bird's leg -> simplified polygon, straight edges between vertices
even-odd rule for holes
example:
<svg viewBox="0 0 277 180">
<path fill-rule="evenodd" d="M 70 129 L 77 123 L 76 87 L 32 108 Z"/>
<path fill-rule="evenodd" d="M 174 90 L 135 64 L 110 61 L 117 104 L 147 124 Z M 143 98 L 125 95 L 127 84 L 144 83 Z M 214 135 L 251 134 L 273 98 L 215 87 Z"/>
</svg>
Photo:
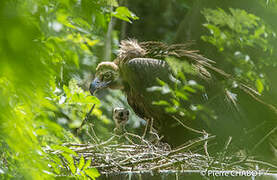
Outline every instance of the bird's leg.
<svg viewBox="0 0 277 180">
<path fill-rule="evenodd" d="M 122 131 L 123 133 L 127 132 L 126 128 L 126 124 L 123 124 L 122 127 Z"/>
<path fill-rule="evenodd" d="M 125 124 L 123 124 L 121 130 L 121 131 L 123 134 L 124 138 L 128 140 L 132 145 L 134 143 L 129 139 L 127 135 L 126 136 L 127 131 L 125 127 Z"/>
<path fill-rule="evenodd" d="M 123 137 L 124 138 L 126 138 L 126 132 L 127 132 L 125 128 L 125 124 L 120 124 L 116 126 L 113 131 L 114 131 L 114 136 L 115 136 L 120 139 Z"/>
<path fill-rule="evenodd" d="M 153 118 L 151 118 L 150 121 L 150 129 L 149 133 L 155 136 L 157 141 L 157 142 L 161 140 L 163 138 L 160 138 L 158 134 L 155 132 L 157 132 L 153 127 Z"/>
<path fill-rule="evenodd" d="M 146 124 L 143 135 L 142 134 L 142 139 L 144 139 L 146 135 L 149 124 L 149 119 L 146 119 Z"/>
<path fill-rule="evenodd" d="M 120 129 L 117 127 L 116 127 L 113 129 L 113 133 L 110 133 L 113 135 L 119 138 L 120 138 Z"/>
</svg>

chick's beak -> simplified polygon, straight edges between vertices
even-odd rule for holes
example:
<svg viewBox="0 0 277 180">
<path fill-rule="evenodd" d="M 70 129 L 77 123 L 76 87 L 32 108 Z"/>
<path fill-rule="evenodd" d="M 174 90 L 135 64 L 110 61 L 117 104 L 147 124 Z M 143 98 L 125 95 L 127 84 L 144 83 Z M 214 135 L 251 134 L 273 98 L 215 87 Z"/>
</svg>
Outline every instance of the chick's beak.
<svg viewBox="0 0 277 180">
<path fill-rule="evenodd" d="M 92 96 L 97 90 L 102 89 L 108 87 L 108 86 L 110 82 L 111 81 L 107 82 L 101 82 L 99 78 L 97 76 L 90 85 L 89 90 Z"/>
</svg>

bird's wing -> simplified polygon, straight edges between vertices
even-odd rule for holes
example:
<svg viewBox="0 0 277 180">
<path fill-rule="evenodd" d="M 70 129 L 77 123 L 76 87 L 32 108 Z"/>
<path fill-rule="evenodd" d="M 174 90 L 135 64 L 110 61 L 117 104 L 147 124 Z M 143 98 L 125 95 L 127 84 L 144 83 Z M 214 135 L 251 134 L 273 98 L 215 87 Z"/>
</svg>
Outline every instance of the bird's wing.
<svg viewBox="0 0 277 180">
<path fill-rule="evenodd" d="M 148 42 L 143 42 L 139 43 L 140 47 L 144 49 L 145 51 L 145 57 L 149 57 L 163 59 L 166 57 L 170 56 L 174 56 L 178 58 L 182 58 L 183 57 L 188 58 L 188 60 L 194 63 L 202 63 L 200 64 L 207 63 L 215 63 L 215 62 L 197 53 L 200 51 L 196 50 L 190 50 L 189 48 L 193 43 L 190 42 L 185 44 L 176 44 L 168 45 L 164 43 L 160 42 L 150 41 L 146 41 Z"/>
<path fill-rule="evenodd" d="M 150 118 L 159 119 L 158 117 L 164 110 L 160 107 L 154 107 L 153 104 L 154 101 L 164 100 L 168 101 L 170 97 L 163 95 L 159 92 L 155 91 L 154 93 L 155 88 L 159 88 L 160 84 L 159 84 L 157 79 L 161 80 L 167 83 L 171 81 L 169 76 L 171 75 L 170 71 L 169 66 L 165 61 L 156 59 L 146 58 L 135 58 L 123 64 L 120 68 L 121 76 L 123 80 L 125 92 L 127 96 L 127 99 L 129 104 L 137 115 L 142 118 Z M 154 126 L 156 127 L 159 126 L 155 124 L 159 121 L 155 121 Z"/>
<path fill-rule="evenodd" d="M 134 58 L 123 65 L 120 70 L 122 74 L 123 80 L 128 83 L 131 87 L 141 92 L 145 92 L 147 88 L 150 88 L 154 86 L 158 86 L 159 84 L 157 80 L 158 79 L 163 81 L 167 83 L 171 82 L 170 78 L 171 74 L 169 66 L 166 61 L 156 59 L 146 58 Z"/>
</svg>

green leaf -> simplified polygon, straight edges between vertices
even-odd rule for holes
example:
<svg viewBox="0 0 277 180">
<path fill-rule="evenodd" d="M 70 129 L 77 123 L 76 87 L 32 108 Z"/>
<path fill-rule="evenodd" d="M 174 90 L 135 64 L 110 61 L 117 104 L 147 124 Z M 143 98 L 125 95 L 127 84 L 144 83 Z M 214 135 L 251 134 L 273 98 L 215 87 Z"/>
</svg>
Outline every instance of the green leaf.
<svg viewBox="0 0 277 180">
<path fill-rule="evenodd" d="M 82 155 L 79 161 L 78 169 L 81 170 L 83 168 L 85 160 L 84 159 L 83 155 Z"/>
<path fill-rule="evenodd" d="M 51 160 L 52 161 L 59 166 L 63 167 L 61 159 L 56 155 L 51 154 L 50 158 Z"/>
<path fill-rule="evenodd" d="M 53 144 L 52 149 L 57 150 L 59 150 L 66 153 L 74 155 L 74 156 L 78 156 L 77 153 L 70 149 L 64 146 L 54 145 Z"/>
<path fill-rule="evenodd" d="M 118 7 L 118 3 L 117 0 L 103 0 L 107 5 L 115 7 Z"/>
<path fill-rule="evenodd" d="M 175 93 L 177 97 L 181 98 L 181 99 L 186 101 L 190 99 L 185 95 L 185 93 L 184 92 L 176 91 Z"/>
<path fill-rule="evenodd" d="M 72 59 L 77 68 L 79 69 L 79 58 L 77 54 L 78 53 L 73 53 L 72 55 Z"/>
<path fill-rule="evenodd" d="M 166 112 L 171 113 L 176 113 L 177 111 L 177 109 L 173 107 L 169 107 L 165 108 Z"/>
<path fill-rule="evenodd" d="M 171 104 L 169 102 L 162 100 L 158 101 L 155 101 L 151 104 L 155 105 L 164 106 L 168 106 Z"/>
<path fill-rule="evenodd" d="M 159 85 L 164 86 L 166 85 L 166 82 L 163 81 L 158 78 L 157 79 L 157 83 L 158 81 Z"/>
<path fill-rule="evenodd" d="M 257 89 L 259 93 L 262 93 L 264 89 L 264 86 L 261 80 L 262 79 L 257 79 L 255 84 Z"/>
<path fill-rule="evenodd" d="M 195 93 L 196 91 L 196 90 L 189 86 L 183 86 L 183 89 L 192 93 Z"/>
<path fill-rule="evenodd" d="M 55 163 L 50 161 L 49 163 L 54 170 L 54 171 L 56 174 L 60 174 L 61 172 L 60 166 L 59 165 Z"/>
<path fill-rule="evenodd" d="M 119 19 L 126 21 L 130 23 L 132 23 L 130 19 L 134 20 L 138 20 L 139 19 L 135 14 L 130 11 L 129 10 L 128 8 L 124 7 L 118 7 L 115 12 L 112 13 L 112 17 L 113 16 Z"/>
<path fill-rule="evenodd" d="M 62 155 L 66 160 L 67 161 L 72 174 L 75 174 L 76 172 L 76 168 L 74 162 L 74 160 L 72 156 L 66 153 L 62 153 Z"/>
<path fill-rule="evenodd" d="M 77 28 L 68 21 L 69 13 L 64 11 L 65 10 L 61 10 L 57 12 L 56 17 L 57 15 L 57 20 L 62 24 L 70 28 L 75 29 Z"/>
<path fill-rule="evenodd" d="M 90 169 L 86 169 L 85 172 L 88 176 L 94 180 L 98 177 L 100 176 L 100 174 L 96 168 L 92 168 Z"/>
<path fill-rule="evenodd" d="M 88 168 L 91 164 L 91 161 L 93 160 L 90 159 L 86 161 L 86 163 L 83 168 L 84 170 Z"/>
</svg>

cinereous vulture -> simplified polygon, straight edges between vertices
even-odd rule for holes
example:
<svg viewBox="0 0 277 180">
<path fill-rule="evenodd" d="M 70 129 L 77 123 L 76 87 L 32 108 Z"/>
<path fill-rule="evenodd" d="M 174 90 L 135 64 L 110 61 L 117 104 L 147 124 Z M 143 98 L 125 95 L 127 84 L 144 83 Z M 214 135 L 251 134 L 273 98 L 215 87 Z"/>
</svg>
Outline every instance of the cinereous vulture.
<svg viewBox="0 0 277 180">
<path fill-rule="evenodd" d="M 112 62 L 102 62 L 97 66 L 95 78 L 90 86 L 90 90 L 91 94 L 98 90 L 106 88 L 122 90 L 127 97 L 128 103 L 139 117 L 146 120 L 153 119 L 153 123 L 154 127 L 160 134 L 165 136 L 165 141 L 174 146 L 179 145 L 195 137 L 202 136 L 206 133 L 216 134 L 220 139 L 225 139 L 230 136 L 235 137 L 239 141 L 246 138 L 250 145 L 246 145 L 252 148 L 263 143 L 263 138 L 267 136 L 276 126 L 276 108 L 266 103 L 259 97 L 259 93 L 240 82 L 235 80 L 231 75 L 215 67 L 215 62 L 204 57 L 198 54 L 197 51 L 189 50 L 187 44 L 166 45 L 160 42 L 139 42 L 135 40 L 125 40 L 121 42 L 119 52 L 117 58 Z M 172 69 L 165 60 L 168 57 L 174 57 L 186 61 L 195 73 L 189 73 L 185 74 L 188 84 L 191 85 L 198 83 L 204 87 L 204 91 L 192 94 L 189 99 L 196 104 L 202 104 L 210 109 L 211 115 L 206 112 L 202 112 L 199 116 L 192 118 L 179 112 L 174 113 L 166 111 L 162 105 L 155 104 L 155 102 L 164 102 L 169 101 L 175 96 L 159 91 L 154 91 L 155 87 L 161 86 L 161 80 L 172 87 L 181 83 L 172 71 Z M 225 87 L 224 83 L 219 82 L 232 81 L 232 87 Z M 184 106 L 190 109 L 196 108 L 191 104 L 186 102 Z"/>
</svg>

